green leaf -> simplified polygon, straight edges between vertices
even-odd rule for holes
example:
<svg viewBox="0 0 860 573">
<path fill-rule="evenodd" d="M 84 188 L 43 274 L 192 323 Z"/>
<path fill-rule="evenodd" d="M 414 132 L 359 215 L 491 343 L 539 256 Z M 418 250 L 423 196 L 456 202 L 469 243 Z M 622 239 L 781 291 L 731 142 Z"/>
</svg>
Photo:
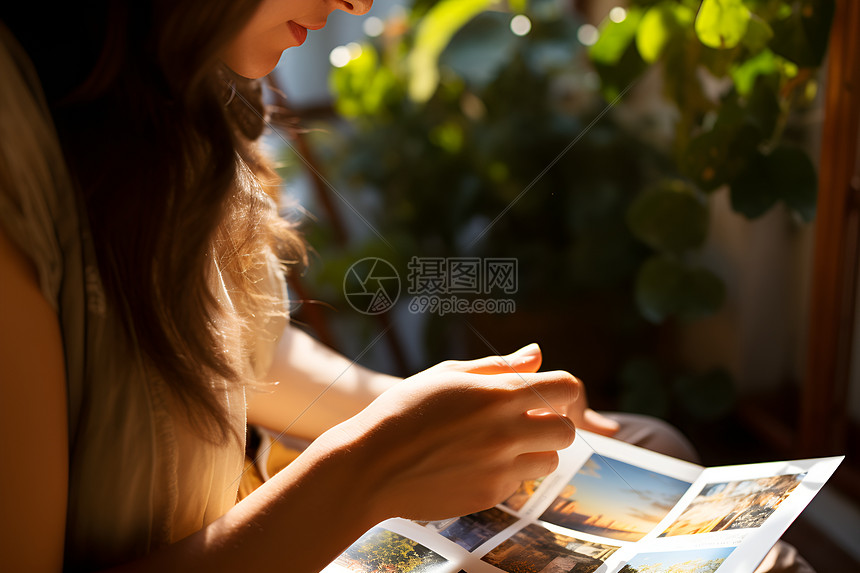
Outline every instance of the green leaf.
<svg viewBox="0 0 860 573">
<path fill-rule="evenodd" d="M 788 17 L 777 20 L 772 25 L 774 36 L 769 45 L 775 53 L 784 57 L 802 67 L 820 67 L 827 50 L 829 34 L 835 8 L 834 0 L 805 0 L 792 4 L 792 8 Z"/>
<path fill-rule="evenodd" d="M 723 185 L 731 182 L 746 166 L 756 152 L 762 137 L 759 129 L 746 121 L 730 129 L 716 129 L 702 134 L 693 139 L 687 147 L 682 160 L 683 172 L 691 177 L 702 190 L 713 191 Z"/>
<path fill-rule="evenodd" d="M 670 316 L 678 312 L 678 293 L 683 289 L 684 269 L 674 261 L 659 257 L 648 260 L 641 268 L 637 277 L 635 289 L 637 304 L 644 317 L 651 322 L 660 323 Z"/>
<path fill-rule="evenodd" d="M 773 133 L 781 112 L 774 87 L 776 76 L 759 76 L 755 82 L 755 88 L 745 101 L 732 94 L 724 100 L 713 128 L 695 137 L 685 149 L 681 161 L 683 173 L 694 180 L 699 187 L 706 191 L 712 191 L 723 185 L 732 183 L 748 166 L 759 152 L 759 148 Z"/>
<path fill-rule="evenodd" d="M 681 298 L 681 308 L 678 313 L 680 317 L 689 320 L 701 318 L 713 314 L 721 307 L 725 299 L 725 284 L 709 270 L 702 268 L 694 268 L 689 270 L 684 283 L 685 290 Z"/>
<path fill-rule="evenodd" d="M 526 0 L 508 0 L 508 5 L 511 11 L 516 14 L 521 14 L 525 12 L 527 7 L 528 1 Z"/>
<path fill-rule="evenodd" d="M 329 78 L 332 91 L 337 95 L 336 102 L 337 112 L 346 117 L 357 117 L 375 114 L 396 87 L 397 81 L 390 69 L 379 65 L 379 59 L 375 48 L 369 44 L 363 44 L 360 56 L 352 60 L 345 67 L 333 69 Z"/>
<path fill-rule="evenodd" d="M 698 76 L 698 70 L 700 66 L 699 58 L 691 58 L 691 50 L 696 50 L 698 44 L 692 31 L 694 13 L 681 3 L 673 9 L 679 25 L 677 33 L 664 48 L 661 57 L 666 71 L 663 75 L 663 95 L 674 103 L 681 112 L 682 118 L 678 125 L 683 125 L 690 119 L 698 116 L 713 108 L 715 104 L 704 92 L 704 85 Z M 685 132 L 682 136 L 677 129 L 676 133 L 683 139 L 689 136 Z"/>
<path fill-rule="evenodd" d="M 435 127 L 429 133 L 430 140 L 448 153 L 455 154 L 462 150 L 464 135 L 462 125 L 452 120 L 450 120 L 445 123 Z"/>
<path fill-rule="evenodd" d="M 731 376 L 724 368 L 716 368 L 701 375 L 690 375 L 678 377 L 673 385 L 674 394 L 683 410 L 695 418 L 704 421 L 714 421 L 721 418 L 730 412 L 734 404 L 735 398 L 735 387 Z"/>
<path fill-rule="evenodd" d="M 720 78 L 727 76 L 729 74 L 731 67 L 738 58 L 737 50 L 726 50 L 716 49 L 705 46 L 701 46 L 701 51 L 699 57 L 699 62 L 707 68 L 715 77 Z"/>
<path fill-rule="evenodd" d="M 769 138 L 775 131 L 782 112 L 778 95 L 779 85 L 778 77 L 771 75 L 761 75 L 756 77 L 752 91 L 747 98 L 747 117 L 750 122 L 757 126 L 765 138 Z"/>
<path fill-rule="evenodd" d="M 592 61 L 610 66 L 617 64 L 620 59 L 635 37 L 643 14 L 642 9 L 632 8 L 628 11 L 625 19 L 617 23 L 607 18 L 600 28 L 600 34 L 596 43 L 589 48 L 589 55 Z"/>
<path fill-rule="evenodd" d="M 681 7 L 663 3 L 649 9 L 643 17 L 636 33 L 636 45 L 643 60 L 648 63 L 653 63 L 658 60 L 666 47 L 677 33 L 681 31 L 676 13 Z"/>
<path fill-rule="evenodd" d="M 455 33 L 439 57 L 438 65 L 445 69 L 450 69 L 462 78 L 474 89 L 482 89 L 491 81 L 497 77 L 500 70 L 511 62 L 511 54 L 521 40 L 510 31 L 510 14 L 498 12 L 484 12 L 476 16 Z"/>
<path fill-rule="evenodd" d="M 779 193 L 767 157 L 761 153 L 757 153 L 748 166 L 736 179 L 732 184 L 730 197 L 732 209 L 750 219 L 757 218 L 774 206 L 779 199 Z"/>
<path fill-rule="evenodd" d="M 781 196 L 786 205 L 795 211 L 807 222 L 811 221 L 815 216 L 817 199 L 817 175 L 815 167 L 810 157 L 802 150 L 796 147 L 780 146 L 771 153 L 770 162 L 773 167 L 780 172 Z"/>
<path fill-rule="evenodd" d="M 492 0 L 441 0 L 426 13 L 418 26 L 414 45 L 408 59 L 408 66 L 410 74 L 408 92 L 411 99 L 417 102 L 426 102 L 433 95 L 439 82 L 438 58 L 452 37 L 461 27 L 491 4 Z"/>
<path fill-rule="evenodd" d="M 742 40 L 743 45 L 750 53 L 754 54 L 766 48 L 767 44 L 774 35 L 773 30 L 767 21 L 756 15 L 752 14 L 745 34 Z"/>
<path fill-rule="evenodd" d="M 811 160 L 805 152 L 794 147 L 780 146 L 769 155 L 757 154 L 746 170 L 741 173 L 732 185 L 731 192 L 731 205 L 734 210 L 751 219 L 759 217 L 781 199 L 789 207 L 794 210 L 806 221 L 810 221 L 814 218 L 817 192 L 817 175 Z"/>
<path fill-rule="evenodd" d="M 706 205 L 695 194 L 694 190 L 684 183 L 677 181 L 665 181 L 658 186 L 640 194 L 631 205 L 627 213 L 627 222 L 634 236 L 656 250 L 680 253 L 686 250 L 698 247 L 704 242 L 707 233 L 708 213 Z"/>
<path fill-rule="evenodd" d="M 746 34 L 751 16 L 750 12 L 741 0 L 704 0 L 699 10 L 695 23 L 695 30 L 701 42 L 705 45 L 713 48 L 728 49 L 736 47 Z"/>
<path fill-rule="evenodd" d="M 725 295 L 725 288 L 721 280 L 708 270 L 700 268 L 690 268 L 676 260 L 658 256 L 650 259 L 643 264 L 637 276 L 635 288 L 637 305 L 645 318 L 657 324 L 674 315 L 686 319 L 691 319 L 706 316 L 714 312 L 722 305 Z"/>
<path fill-rule="evenodd" d="M 756 78 L 762 75 L 772 75 L 779 72 L 779 67 L 777 58 L 772 51 L 765 49 L 732 69 L 730 73 L 738 93 L 745 96 L 751 93 L 754 86 Z"/>
<path fill-rule="evenodd" d="M 623 53 L 617 64 L 609 65 L 594 61 L 594 66 L 600 77 L 602 95 L 608 101 L 614 100 L 630 83 L 647 69 L 648 65 L 643 60 L 637 49 L 631 44 Z"/>
</svg>

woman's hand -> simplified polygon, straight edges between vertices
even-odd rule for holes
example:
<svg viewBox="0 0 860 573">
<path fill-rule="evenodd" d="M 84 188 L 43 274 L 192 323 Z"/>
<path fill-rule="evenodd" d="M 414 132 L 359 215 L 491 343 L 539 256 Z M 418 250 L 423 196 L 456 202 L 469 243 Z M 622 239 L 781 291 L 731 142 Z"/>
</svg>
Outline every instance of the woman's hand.
<svg viewBox="0 0 860 573">
<path fill-rule="evenodd" d="M 462 362 L 445 362 L 390 387 L 356 415 L 326 431 L 304 453 L 212 524 L 180 541 L 152 553 L 126 570 L 133 571 L 204 569 L 213 572 L 271 568 L 288 556 L 291 572 L 319 571 L 375 523 L 394 516 L 431 520 L 468 514 L 487 508 L 508 498 L 523 480 L 547 474 L 558 466 L 557 451 L 573 442 L 574 429 L 570 419 L 554 412 L 585 411 L 577 406 L 582 397 L 581 382 L 566 372 L 535 373 L 540 364 L 540 350 L 533 344 L 512 355 Z"/>
<path fill-rule="evenodd" d="M 567 447 L 574 441 L 574 425 L 568 417 L 558 412 L 567 412 L 582 394 L 581 383 L 567 372 L 534 373 L 540 363 L 540 351 L 537 345 L 531 345 L 507 357 L 490 357 L 472 361 L 444 362 L 412 377 L 384 392 L 362 412 L 323 435 L 321 441 L 333 447 L 345 446 L 365 457 L 366 477 L 371 479 L 375 508 L 381 515 L 423 519 L 441 519 L 485 509 L 506 499 L 523 480 L 546 475 L 558 466 L 557 450 Z"/>
<path fill-rule="evenodd" d="M 580 392 L 576 400 L 569 403 L 565 409 L 558 411 L 570 418 L 576 428 L 610 437 L 614 436 L 619 430 L 618 422 L 599 413 L 589 407 L 584 385 L 581 384 Z M 541 365 L 542 355 L 537 344 L 532 344 L 519 351 L 519 354 L 532 348 L 529 360 L 520 365 L 519 371 L 536 372 Z M 506 360 L 502 357 L 494 357 L 491 359 Z M 503 363 L 500 367 L 508 365 Z"/>
</svg>

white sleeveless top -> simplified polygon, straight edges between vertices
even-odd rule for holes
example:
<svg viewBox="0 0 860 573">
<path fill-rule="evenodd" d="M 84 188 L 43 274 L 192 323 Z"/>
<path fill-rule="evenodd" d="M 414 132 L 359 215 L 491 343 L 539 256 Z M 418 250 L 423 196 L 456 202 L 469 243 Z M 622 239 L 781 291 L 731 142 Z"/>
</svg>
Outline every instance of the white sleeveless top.
<svg viewBox="0 0 860 573">
<path fill-rule="evenodd" d="M 69 183 L 60 146 L 35 73 L 28 58 L 6 28 L 0 22 L 0 226 L 36 265 L 43 295 L 56 310 L 62 331 L 68 391 L 70 472 L 65 555 L 67 569 L 98 568 L 125 562 L 179 539 L 212 522 L 235 504 L 245 445 L 234 440 L 220 447 L 201 439 L 192 431 L 165 382 L 148 371 L 138 352 L 128 343 L 118 316 L 108 314 L 89 234 Z M 286 323 L 286 287 L 277 259 L 270 253 L 262 282 L 284 302 L 283 314 L 260 319 L 258 343 L 248 369 L 259 376 L 269 368 L 278 338 Z M 243 442 L 246 417 L 244 389 L 214 380 L 213 388 Z M 224 309 L 233 309 L 229 294 L 230 278 L 217 272 L 210 286 Z"/>
</svg>

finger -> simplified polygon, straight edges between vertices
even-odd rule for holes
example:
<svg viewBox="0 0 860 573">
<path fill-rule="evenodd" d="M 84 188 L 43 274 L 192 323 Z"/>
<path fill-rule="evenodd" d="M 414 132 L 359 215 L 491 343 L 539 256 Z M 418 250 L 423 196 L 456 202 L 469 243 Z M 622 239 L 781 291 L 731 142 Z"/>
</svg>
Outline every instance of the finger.
<svg viewBox="0 0 860 573">
<path fill-rule="evenodd" d="M 449 361 L 442 363 L 439 367 L 452 370 L 480 374 L 499 374 L 509 372 L 536 372 L 540 367 L 542 360 L 542 354 L 540 348 L 536 343 L 532 343 L 506 356 L 491 356 L 469 361 Z"/>
<path fill-rule="evenodd" d="M 566 448 L 573 444 L 575 437 L 575 426 L 568 418 L 551 413 L 546 414 L 534 415 L 524 414 L 512 427 L 517 440 L 518 453 L 536 452 L 558 450 Z"/>
<path fill-rule="evenodd" d="M 509 401 L 509 407 L 520 411 L 541 410 L 546 409 L 557 414 L 565 413 L 569 405 L 577 400 L 581 394 L 581 381 L 567 372 L 559 371 L 536 373 L 522 373 L 506 375 L 505 382 L 511 387 L 515 388 L 515 398 Z"/>
<path fill-rule="evenodd" d="M 619 431 L 620 427 L 619 423 L 597 412 L 590 408 L 585 408 L 580 425 L 582 429 L 606 436 L 612 437 Z"/>
<path fill-rule="evenodd" d="M 557 451 L 548 451 L 546 452 L 534 452 L 522 454 L 515 459 L 514 464 L 514 471 L 520 481 L 534 479 L 545 476 L 556 470 L 559 464 L 559 457 Z"/>
</svg>

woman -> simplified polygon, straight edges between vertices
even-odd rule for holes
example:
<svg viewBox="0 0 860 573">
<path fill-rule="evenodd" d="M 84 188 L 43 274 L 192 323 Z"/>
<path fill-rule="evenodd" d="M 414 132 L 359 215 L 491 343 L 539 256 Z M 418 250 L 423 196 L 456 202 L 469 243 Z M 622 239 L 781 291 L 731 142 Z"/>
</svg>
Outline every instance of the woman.
<svg viewBox="0 0 860 573">
<path fill-rule="evenodd" d="M 556 450 L 571 444 L 574 425 L 612 436 L 619 425 L 587 408 L 580 382 L 566 372 L 538 373 L 541 350 L 532 344 L 509 356 L 441 364 L 403 381 L 361 368 L 286 325 L 285 292 L 279 258 L 301 262 L 304 249 L 294 230 L 278 219 L 266 191 L 274 179 L 253 144 L 262 131 L 260 97 L 242 77 L 257 78 L 271 71 L 285 48 L 303 43 L 308 30 L 320 28 L 334 9 L 363 15 L 371 0 L 154 1 L 49 8 L 34 4 L 3 13 L 0 31 L 0 206 L 0 444 L 5 469 L 0 474 L 0 569 L 11 571 L 91 570 L 95 569 L 243 571 L 276 566 L 294 572 L 317 571 L 372 525 L 391 516 L 437 519 L 484 509 L 506 498 L 522 480 L 548 474 L 558 464 Z M 247 422 L 315 440 L 300 457 L 237 504 Z M 617 436 L 655 447 L 655 431 L 626 423 Z"/>
<path fill-rule="evenodd" d="M 244 104 L 259 105 L 259 94 L 243 93 L 241 76 L 257 78 L 271 71 L 284 48 L 302 43 L 308 30 L 322 27 L 333 9 L 361 15 L 370 8 L 370 0 L 161 1 L 63 7 L 19 6 L 2 16 L 0 160 L 0 369 L 0 446 L 6 466 L 0 485 L 0 552 L 3 570 L 109 569 L 249 570 L 287 563 L 289 571 L 317 571 L 372 525 L 391 516 L 433 519 L 472 512 L 503 500 L 524 479 L 547 474 L 557 465 L 556 450 L 572 443 L 571 421 L 546 411 L 548 406 L 582 424 L 585 406 L 578 381 L 566 372 L 537 373 L 541 354 L 534 344 L 511 356 L 440 364 L 399 384 L 393 378 L 359 368 L 296 331 L 283 337 L 285 297 L 278 258 L 301 262 L 304 252 L 294 230 L 279 221 L 266 191 L 272 175 L 253 147 L 262 127 Z M 316 439 L 299 458 L 241 502 L 234 503 L 242 468 L 246 421 Z M 303 409 L 315 400 L 319 415 Z"/>
</svg>

